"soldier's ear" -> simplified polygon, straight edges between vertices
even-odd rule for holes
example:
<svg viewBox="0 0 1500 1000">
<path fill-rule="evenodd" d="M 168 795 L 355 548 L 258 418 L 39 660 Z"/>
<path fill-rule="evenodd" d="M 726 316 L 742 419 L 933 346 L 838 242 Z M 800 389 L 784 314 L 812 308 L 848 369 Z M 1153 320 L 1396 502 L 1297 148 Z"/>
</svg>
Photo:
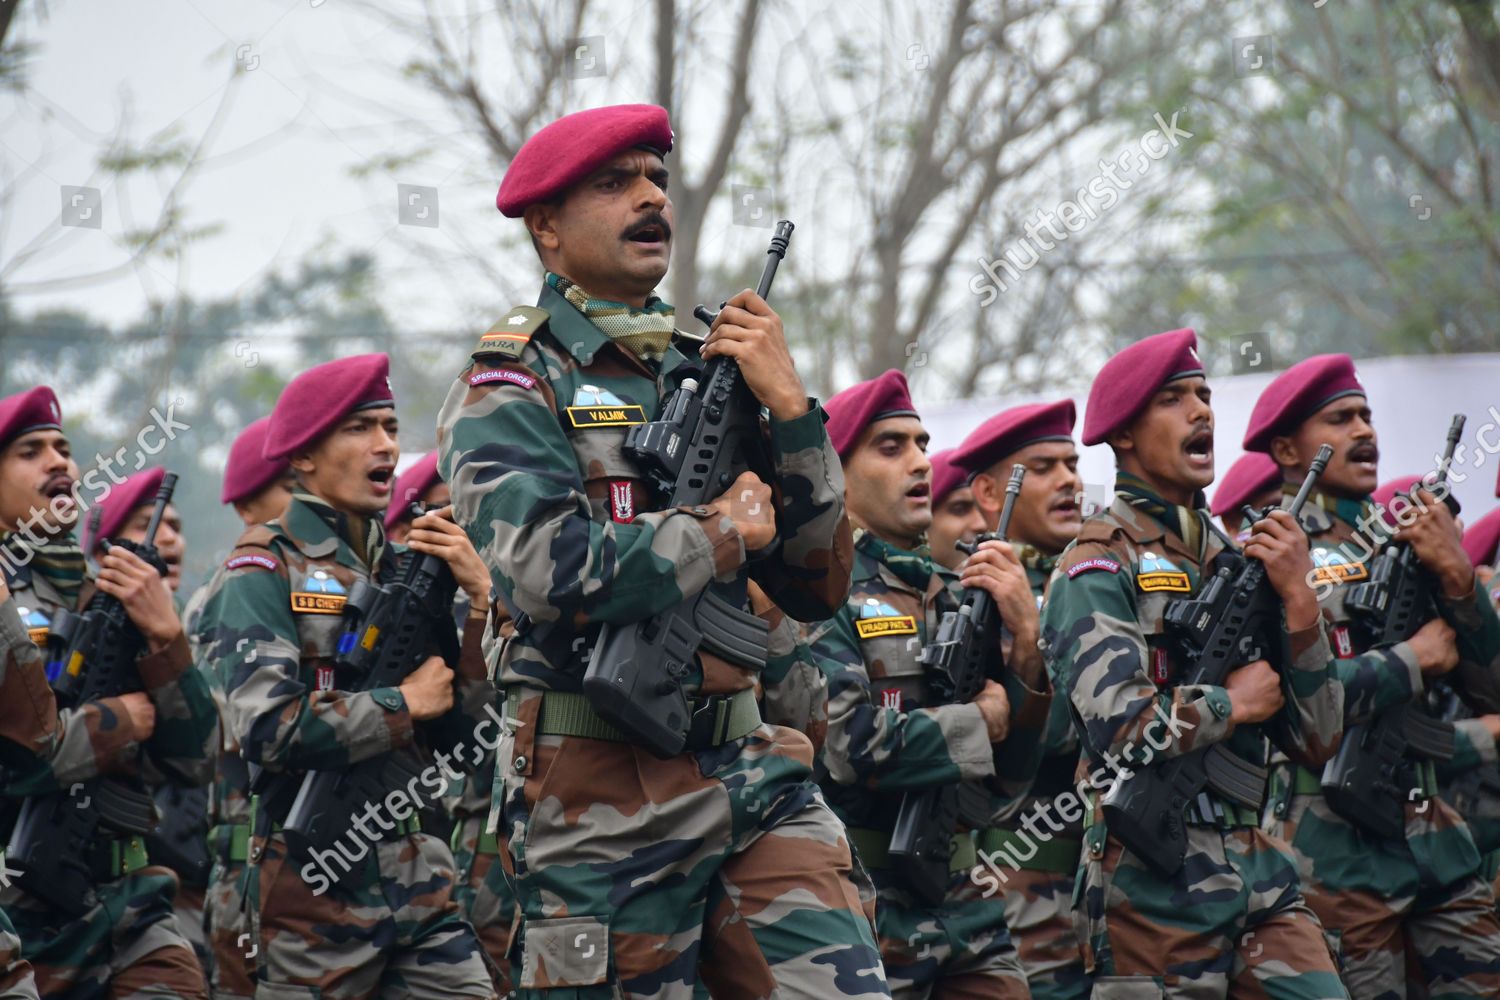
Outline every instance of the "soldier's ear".
<svg viewBox="0 0 1500 1000">
<path fill-rule="evenodd" d="M 525 207 L 523 214 L 523 219 L 531 237 L 532 242 L 539 255 L 556 251 L 560 244 L 556 223 L 557 203 L 539 202 Z"/>
<path fill-rule="evenodd" d="M 1296 449 L 1291 439 L 1286 437 L 1273 437 L 1270 443 L 1270 456 L 1278 466 L 1296 468 L 1300 467 L 1304 464 L 1299 462 Z"/>
<path fill-rule="evenodd" d="M 971 482 L 971 489 L 977 506 L 986 513 L 998 512 L 1001 507 L 997 482 L 994 476 L 987 472 L 982 472 L 975 475 Z"/>
<path fill-rule="evenodd" d="M 316 464 L 310 452 L 296 452 L 290 458 L 289 463 L 294 472 L 300 475 L 315 472 Z"/>
<path fill-rule="evenodd" d="M 1113 432 L 1106 438 L 1106 442 L 1114 453 L 1117 459 L 1123 454 L 1133 452 L 1134 448 L 1133 431 L 1129 426 Z"/>
</svg>

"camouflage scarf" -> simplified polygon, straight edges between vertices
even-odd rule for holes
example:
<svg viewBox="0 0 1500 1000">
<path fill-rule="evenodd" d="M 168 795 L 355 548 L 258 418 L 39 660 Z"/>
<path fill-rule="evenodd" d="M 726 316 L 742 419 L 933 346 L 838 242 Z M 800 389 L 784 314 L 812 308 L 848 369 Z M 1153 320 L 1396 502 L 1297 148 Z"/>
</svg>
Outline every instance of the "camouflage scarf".
<svg viewBox="0 0 1500 1000">
<path fill-rule="evenodd" d="M 56 539 L 46 538 L 39 547 L 31 543 L 27 538 L 7 532 L 0 532 L 0 545 L 6 550 L 9 562 L 19 565 L 28 565 L 51 584 L 64 599 L 66 605 L 76 607 L 79 594 L 87 575 L 87 565 L 83 551 L 70 533 Z"/>
<path fill-rule="evenodd" d="M 1370 518 L 1363 523 L 1370 524 L 1378 520 L 1373 513 L 1373 501 L 1368 497 L 1358 500 L 1333 497 L 1316 490 L 1309 495 L 1308 502 L 1317 505 L 1330 514 L 1352 526 L 1358 526 L 1362 518 L 1368 513 Z M 1301 484 L 1283 483 L 1283 494 L 1288 497 L 1294 497 Z"/>
<path fill-rule="evenodd" d="M 1203 551 L 1204 530 L 1201 509 L 1206 502 L 1201 490 L 1194 494 L 1192 507 L 1184 507 L 1168 503 L 1162 498 L 1143 480 L 1124 472 L 1117 472 L 1115 492 L 1133 506 L 1156 519 L 1166 528 L 1179 536 L 1191 552 L 1199 553 Z"/>
<path fill-rule="evenodd" d="M 378 517 L 366 517 L 339 511 L 322 499 L 299 489 L 293 492 L 293 499 L 304 504 L 321 518 L 336 536 L 344 540 L 361 560 L 373 577 L 384 553 L 386 541 L 382 518 Z"/>
<path fill-rule="evenodd" d="M 646 360 L 659 362 L 665 354 L 674 330 L 674 308 L 654 295 L 648 297 L 643 308 L 638 309 L 623 303 L 593 297 L 588 292 L 564 277 L 548 271 L 545 278 L 550 285 L 611 340 L 636 356 Z"/>
<path fill-rule="evenodd" d="M 900 579 L 920 592 L 925 592 L 935 569 L 927 544 L 920 544 L 916 550 L 904 550 L 880 539 L 866 529 L 856 528 L 854 532 L 854 544 L 856 552 L 862 552 L 889 568 Z"/>
<path fill-rule="evenodd" d="M 1012 542 L 1013 549 L 1024 567 L 1049 577 L 1056 565 L 1059 557 L 1046 555 L 1036 548 L 1026 543 Z"/>
</svg>

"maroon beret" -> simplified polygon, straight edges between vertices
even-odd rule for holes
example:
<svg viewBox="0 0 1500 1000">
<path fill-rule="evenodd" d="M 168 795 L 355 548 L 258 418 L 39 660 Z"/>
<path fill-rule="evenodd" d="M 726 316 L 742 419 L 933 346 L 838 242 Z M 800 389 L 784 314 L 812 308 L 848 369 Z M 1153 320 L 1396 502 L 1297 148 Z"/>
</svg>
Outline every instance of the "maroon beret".
<svg viewBox="0 0 1500 1000">
<path fill-rule="evenodd" d="M 1085 445 L 1102 444 L 1109 435 L 1129 425 L 1144 409 L 1158 390 L 1167 383 L 1176 379 L 1206 374 L 1196 350 L 1196 335 L 1192 329 L 1184 328 L 1147 337 L 1116 353 L 1101 369 L 1093 381 L 1088 399 L 1082 440 Z"/>
<path fill-rule="evenodd" d="M 53 390 L 45 386 L 40 386 L 0 400 L 0 449 L 25 433 L 43 429 L 61 429 L 61 418 L 60 407 Z"/>
<path fill-rule="evenodd" d="M 1488 566 L 1495 563 L 1500 541 L 1500 507 L 1477 520 L 1474 524 L 1466 526 L 1462 539 L 1462 544 L 1472 563 L 1476 566 Z M 1493 585 L 1500 586 L 1500 581 L 1495 581 Z"/>
<path fill-rule="evenodd" d="M 1382 516 L 1388 526 L 1396 527 L 1398 522 L 1394 512 L 1390 508 L 1393 500 L 1397 494 L 1410 494 L 1413 488 L 1422 482 L 1424 477 L 1419 475 L 1402 475 L 1389 480 L 1379 485 L 1371 495 L 1371 501 L 1385 510 Z M 1403 510 L 1407 507 L 1403 503 Z"/>
<path fill-rule="evenodd" d="M 167 472 L 163 466 L 155 466 L 131 475 L 103 496 L 87 519 L 82 541 L 84 552 L 91 552 L 101 539 L 112 538 L 125 524 L 133 512 L 140 507 L 151 503 Z"/>
<path fill-rule="evenodd" d="M 1251 452 L 1243 455 L 1230 467 L 1220 482 L 1214 496 L 1211 509 L 1212 514 L 1222 517 L 1231 513 L 1237 513 L 1243 505 L 1250 503 L 1259 495 L 1281 484 L 1284 478 L 1279 467 L 1268 455 Z"/>
<path fill-rule="evenodd" d="M 221 493 L 221 503 L 230 504 L 251 498 L 285 474 L 290 465 L 283 459 L 266 459 L 263 455 L 264 446 L 270 425 L 270 417 L 263 417 L 248 425 L 236 438 L 231 446 L 227 460 Z"/>
<path fill-rule="evenodd" d="M 1270 383 L 1255 404 L 1243 443 L 1246 451 L 1269 452 L 1272 438 L 1290 432 L 1328 403 L 1348 395 L 1365 395 L 1365 390 L 1356 375 L 1352 359 L 1346 354 L 1330 354 L 1311 357 L 1289 368 Z"/>
<path fill-rule="evenodd" d="M 935 509 L 946 497 L 957 489 L 967 485 L 970 475 L 968 470 L 953 462 L 954 448 L 930 455 L 932 468 L 931 479 L 931 506 Z"/>
<path fill-rule="evenodd" d="M 846 459 L 863 430 L 870 424 L 882 419 L 905 416 L 917 416 L 905 376 L 900 370 L 890 369 L 878 377 L 855 385 L 838 393 L 825 403 L 824 408 L 828 416 L 826 427 L 830 439 L 840 459 Z"/>
<path fill-rule="evenodd" d="M 397 477 L 393 485 L 392 498 L 384 514 L 386 528 L 391 529 L 407 517 L 409 504 L 417 500 L 435 484 L 441 480 L 438 471 L 438 452 L 434 450 L 420 459 Z"/>
<path fill-rule="evenodd" d="M 969 434 L 953 452 L 953 460 L 972 473 L 983 472 L 1027 445 L 1041 441 L 1071 441 L 1077 412 L 1072 401 L 1067 399 L 1055 402 L 1027 404 L 1008 409 L 990 418 Z"/>
<path fill-rule="evenodd" d="M 547 125 L 525 142 L 512 160 L 502 180 L 496 199 L 497 208 L 507 217 L 520 217 L 527 206 L 563 193 L 623 151 L 644 146 L 663 156 L 672 149 L 673 135 L 665 108 L 647 104 L 629 104 L 596 108 L 570 114 Z"/>
<path fill-rule="evenodd" d="M 374 353 L 339 359 L 316 366 L 296 376 L 283 390 L 270 417 L 262 454 L 266 460 L 285 459 L 331 430 L 350 413 L 361 409 L 395 405 L 389 378 L 389 359 L 386 353 Z"/>
</svg>

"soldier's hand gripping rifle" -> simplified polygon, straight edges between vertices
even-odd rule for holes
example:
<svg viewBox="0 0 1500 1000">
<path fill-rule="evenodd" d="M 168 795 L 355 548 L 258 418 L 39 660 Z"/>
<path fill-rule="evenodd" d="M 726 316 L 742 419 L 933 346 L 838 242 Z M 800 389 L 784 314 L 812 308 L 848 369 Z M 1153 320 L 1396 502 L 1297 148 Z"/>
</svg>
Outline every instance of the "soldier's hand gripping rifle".
<svg viewBox="0 0 1500 1000">
<path fill-rule="evenodd" d="M 145 835 L 156 825 L 153 798 L 142 790 L 113 778 L 97 777 L 63 792 L 28 797 L 19 809 L 5 853 L 6 861 L 20 870 L 17 885 L 68 916 L 79 917 L 97 904 L 96 884 L 119 874 L 118 859 L 103 856 L 120 849 L 121 839 Z M 149 645 L 118 598 L 97 591 L 80 613 L 59 610 L 52 620 L 47 643 L 47 673 L 60 709 L 73 708 L 90 701 L 143 690 L 136 663 Z M 176 486 L 177 475 L 166 472 L 156 494 L 145 536 L 139 544 L 123 541 L 113 543 L 135 553 L 165 576 L 166 566 L 155 547 L 155 537 Z"/>
<path fill-rule="evenodd" d="M 460 653 L 451 608 L 458 586 L 446 560 L 409 549 L 403 553 L 391 582 L 358 581 L 347 596 L 335 668 L 338 688 L 352 693 L 398 686 L 436 650 L 456 670 Z M 370 803 L 382 801 L 393 789 L 404 788 L 422 772 L 411 754 L 385 753 L 353 764 L 341 770 L 312 770 L 303 775 L 282 827 L 289 848 L 301 858 L 311 859 L 315 851 L 326 852 L 354 829 L 353 819 Z M 329 871 L 336 881 L 350 873 Z"/>
<path fill-rule="evenodd" d="M 897 860 L 909 887 L 926 905 L 935 906 L 944 898 L 951 880 L 950 864 L 954 850 L 953 839 L 962 821 L 973 827 L 986 821 L 988 795 L 982 784 L 968 782 L 903 793 L 888 853 Z M 959 609 L 944 613 L 935 637 L 922 651 L 918 660 L 926 667 L 933 705 L 972 703 L 989 680 L 1001 681 L 1005 667 L 1000 641 L 1001 617 L 989 592 L 978 587 L 965 589 Z M 1018 463 L 1012 469 L 996 533 L 979 535 L 972 546 L 958 544 L 971 555 L 984 540 L 1007 540 L 1008 528 L 1026 468 Z"/>
<path fill-rule="evenodd" d="M 591 652 L 582 687 L 596 713 L 658 757 L 669 758 L 684 750 L 690 728 L 714 722 L 703 709 L 703 718 L 692 718 L 683 685 L 700 647 L 736 665 L 757 671 L 765 667 L 768 627 L 764 620 L 745 610 L 747 571 L 742 570 L 732 585 L 714 583 L 670 609 L 630 625 L 604 625 Z M 760 405 L 733 358 L 718 356 L 707 362 L 700 381 L 690 378 L 664 400 L 658 419 L 630 428 L 623 448 L 641 466 L 666 509 L 704 507 L 724 493 L 747 467 L 768 484 L 775 475 L 760 432 Z M 767 298 L 779 263 L 785 255 L 794 224 L 784 220 L 777 224 L 756 294 Z M 700 304 L 693 315 L 710 326 L 716 316 Z M 774 550 L 776 542 L 753 555 L 760 559 Z"/>
<path fill-rule="evenodd" d="M 1368 722 L 1347 727 L 1338 751 L 1325 767 L 1320 786 L 1331 809 L 1354 825 L 1386 840 L 1404 836 L 1406 807 L 1417 781 L 1410 755 L 1442 760 L 1452 759 L 1456 745 L 1452 724 L 1427 714 L 1416 704 L 1408 703 L 1386 709 Z M 1437 585 L 1409 544 L 1390 543 L 1372 560 L 1369 581 L 1351 587 L 1343 603 L 1351 611 L 1354 630 L 1364 648 L 1385 648 L 1406 640 L 1439 613 L 1432 596 Z M 1466 419 L 1459 413 L 1451 422 L 1435 486 L 1444 484 Z M 1444 498 L 1456 512 L 1456 503 L 1450 495 Z"/>
<path fill-rule="evenodd" d="M 1187 845 L 1187 806 L 1197 799 L 1213 810 L 1205 792 L 1208 788 L 1249 809 L 1259 810 L 1265 796 L 1267 774 L 1266 769 L 1235 755 L 1220 743 L 1138 768 L 1117 778 L 1101 800 L 1108 832 L 1159 874 L 1170 879 L 1183 867 Z M 1266 659 L 1284 676 L 1288 667 L 1283 604 L 1268 577 L 1264 564 L 1253 558 L 1240 557 L 1220 567 L 1196 598 L 1173 601 L 1164 612 L 1164 624 L 1187 669 L 1180 684 L 1224 686 L 1229 673 L 1257 659 Z M 1296 519 L 1332 455 L 1331 446 L 1321 447 L 1288 511 Z"/>
</svg>

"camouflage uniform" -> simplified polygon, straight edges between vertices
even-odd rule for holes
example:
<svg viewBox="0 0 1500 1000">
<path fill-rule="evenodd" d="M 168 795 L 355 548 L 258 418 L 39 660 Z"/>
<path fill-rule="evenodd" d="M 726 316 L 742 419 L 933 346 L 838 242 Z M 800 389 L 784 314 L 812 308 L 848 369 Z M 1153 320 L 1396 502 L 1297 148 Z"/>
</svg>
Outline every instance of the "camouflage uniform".
<svg viewBox="0 0 1500 1000">
<path fill-rule="evenodd" d="M 1097 801 L 1085 833 L 1085 851 L 1074 894 L 1086 964 L 1093 973 L 1095 998 L 1264 996 L 1278 998 L 1324 998 L 1345 996 L 1316 918 L 1301 897 L 1297 869 L 1287 846 L 1258 830 L 1256 814 L 1209 791 L 1210 810 L 1189 807 L 1186 863 L 1172 879 L 1164 880 L 1106 833 Z M 1156 754 L 1169 758 L 1221 742 L 1242 758 L 1265 764 L 1268 743 L 1259 726 L 1237 729 L 1230 720 L 1231 702 L 1224 687 L 1173 684 L 1183 666 L 1165 641 L 1162 618 L 1169 601 L 1194 595 L 1208 567 L 1226 545 L 1207 526 L 1208 512 L 1166 506 L 1139 485 L 1132 493 L 1160 511 L 1159 517 L 1129 502 L 1122 475 L 1111 507 L 1086 521 L 1058 563 L 1042 618 L 1042 644 L 1056 689 L 1070 698 L 1082 744 L 1095 769 L 1091 777 L 1095 787 L 1107 787 L 1111 765 L 1138 763 Z M 1321 624 L 1289 635 L 1292 668 L 1283 683 L 1288 702 L 1280 714 L 1296 753 L 1311 761 L 1322 760 L 1336 748 L 1342 716 L 1341 690 L 1331 679 L 1328 643 Z M 1164 527 L 1174 515 L 1187 519 L 1184 528 Z"/>
<path fill-rule="evenodd" d="M 308 494 L 296 493 L 281 519 L 245 530 L 227 561 L 221 587 L 204 609 L 204 630 L 214 668 L 226 682 L 228 720 L 245 759 L 275 776 L 258 799 L 249 860 L 254 873 L 248 888 L 256 914 L 257 997 L 268 1000 L 310 997 L 350 1000 L 376 996 L 491 997 L 494 989 L 472 930 L 453 901 L 454 869 L 449 845 L 416 830 L 416 822 L 388 805 L 396 830 L 372 846 L 367 839 L 345 849 L 342 842 L 319 860 L 292 857 L 279 826 L 306 769 L 335 770 L 389 752 L 415 755 L 422 791 L 406 790 L 409 798 L 431 797 L 444 787 L 444 775 L 420 747 L 442 726 L 454 744 L 474 750 L 474 731 L 493 695 L 480 654 L 480 628 L 465 637 L 456 675 L 455 710 L 416 729 L 399 690 L 390 687 L 355 693 L 339 690 L 334 666 L 344 596 L 359 581 L 390 573 L 398 547 L 386 547 L 380 525 L 372 519 L 362 525 Z M 350 863 L 355 869 L 341 886 L 327 884 Z"/>
<path fill-rule="evenodd" d="M 254 933 L 246 899 L 251 812 L 251 798 L 248 769 L 231 726 L 222 725 L 209 804 L 209 846 L 213 861 L 204 900 L 203 927 L 211 958 L 207 968 L 211 992 L 215 998 L 249 998 L 255 991 Z M 223 585 L 227 572 L 221 563 L 208 583 L 194 593 L 183 616 L 196 662 L 208 682 L 222 718 L 227 719 L 227 677 L 221 674 L 209 654 L 210 635 L 202 612 Z"/>
<path fill-rule="evenodd" d="M 1012 734 L 999 747 L 991 744 L 979 707 L 972 704 L 931 705 L 925 669 L 916 659 L 945 611 L 955 610 L 963 597 L 954 572 L 932 561 L 925 547 L 917 552 L 902 551 L 866 531 L 858 531 L 852 588 L 845 607 L 830 620 L 809 628 L 807 641 L 828 679 L 829 736 L 822 755 L 829 774 L 823 789 L 873 875 L 878 894 L 881 951 L 894 997 L 919 998 L 938 995 L 1028 997 L 1025 977 L 1004 918 L 1005 903 L 993 891 L 984 893 L 968 875 L 976 859 L 971 832 L 962 832 L 946 899 L 937 907 L 926 906 L 912 893 L 886 853 L 903 792 L 965 781 L 985 781 L 996 801 L 996 813 L 1016 803 L 1029 787 L 1039 762 L 1050 695 L 1028 689 L 1012 672 L 1005 679 L 1012 710 Z"/>
<path fill-rule="evenodd" d="M 620 449 L 627 428 L 653 415 L 662 396 L 699 369 L 675 346 L 651 363 L 611 340 L 549 283 L 537 309 L 519 307 L 495 325 L 449 394 L 439 418 L 440 471 L 453 492 L 456 514 L 491 571 L 493 585 L 521 626 L 500 657 L 499 680 L 507 692 L 507 731 L 499 751 L 494 822 L 512 854 L 519 911 L 517 986 L 522 993 L 567 988 L 586 996 L 688 997 L 700 973 L 717 995 L 884 996 L 886 989 L 842 828 L 809 781 L 812 749 L 801 733 L 758 723 L 754 708 L 755 674 L 702 651 L 684 686 L 691 698 L 717 697 L 718 732 L 701 747 L 662 761 L 599 722 L 579 690 L 591 643 L 603 622 L 627 625 L 659 612 L 744 564 L 743 542 L 730 521 L 704 508 L 651 511 L 641 471 Z M 830 614 L 845 595 L 849 554 L 840 469 L 815 405 L 807 415 L 769 426 L 781 547 L 754 570 L 768 598 L 796 618 Z"/>
<path fill-rule="evenodd" d="M 8 597 L 0 606 L 0 646 L 4 652 L 4 661 L 0 671 L 0 761 L 24 761 L 27 754 L 46 754 L 55 743 L 58 731 L 58 716 L 54 698 L 45 678 L 41 653 L 23 624 L 14 599 Z M 21 942 L 8 918 L 0 910 L 0 1000 L 36 1000 L 38 995 L 30 963 L 21 958 Z"/>
<path fill-rule="evenodd" d="M 990 875 L 1004 887 L 1005 919 L 1018 948 L 1019 957 L 1034 1000 L 1083 1000 L 1089 995 L 1090 983 L 1072 916 L 1072 893 L 1082 846 L 1082 817 L 1072 820 L 1056 807 L 1056 796 L 1073 787 L 1081 752 L 1066 698 L 1056 697 L 1051 704 L 1041 762 L 1030 793 L 1017 807 L 1017 817 L 1038 811 L 1057 818 L 1064 826 L 1043 843 L 1032 839 L 1014 820 L 979 835 L 980 857 L 1001 855 L 1017 862 Z M 1015 546 L 1040 607 L 1057 560 L 1021 543 Z"/>
<path fill-rule="evenodd" d="M 1494 996 L 1500 993 L 1500 923 L 1496 920 L 1492 887 L 1479 875 L 1480 855 L 1460 815 L 1436 797 L 1432 761 L 1417 764 L 1423 788 L 1407 806 L 1405 840 L 1381 841 L 1333 812 L 1319 791 L 1320 771 L 1283 763 L 1273 778 L 1273 798 L 1265 829 L 1291 844 L 1300 866 L 1308 902 L 1341 946 L 1344 979 L 1354 998 L 1401 997 L 1408 952 L 1435 996 Z M 1368 549 L 1354 540 L 1361 516 L 1377 519 L 1368 503 L 1342 501 L 1315 494 L 1301 514 L 1310 539 L 1320 602 L 1333 633 L 1336 673 L 1345 689 L 1345 724 L 1363 721 L 1382 709 L 1412 700 L 1425 690 L 1414 653 L 1406 642 L 1387 649 L 1359 650 L 1343 603 L 1349 585 L 1368 577 Z M 1447 678 L 1473 703 L 1494 712 L 1500 705 L 1495 659 L 1500 653 L 1500 625 L 1489 602 L 1474 596 L 1457 602 L 1438 597 L 1441 613 L 1456 629 L 1461 662 Z"/>
<path fill-rule="evenodd" d="M 141 837 L 100 840 L 96 868 L 100 871 L 99 902 L 83 915 L 70 919 L 14 885 L 0 889 L 0 902 L 23 942 L 23 952 L 34 966 L 39 993 L 45 997 L 87 997 L 108 989 L 113 997 L 127 997 L 136 993 L 193 998 L 206 996 L 201 968 L 171 909 L 178 881 L 167 868 L 150 866 Z M 153 734 L 142 746 L 129 741 L 129 731 L 119 721 L 124 712 L 117 697 L 101 699 L 61 712 L 61 734 L 45 757 L 9 773 L 4 791 L 12 806 L 19 797 L 47 794 L 67 795 L 79 783 L 106 774 L 143 792 L 142 776 L 155 774 L 187 785 L 206 779 L 209 749 L 217 738 L 217 716 L 209 690 L 193 669 L 187 639 L 180 635 L 161 650 L 142 656 L 137 669 L 158 716 Z M 40 567 L 28 565 L 7 576 L 14 600 L 33 640 L 44 644 L 51 619 L 59 608 L 82 609 L 93 594 L 87 581 L 71 600 Z"/>
</svg>

